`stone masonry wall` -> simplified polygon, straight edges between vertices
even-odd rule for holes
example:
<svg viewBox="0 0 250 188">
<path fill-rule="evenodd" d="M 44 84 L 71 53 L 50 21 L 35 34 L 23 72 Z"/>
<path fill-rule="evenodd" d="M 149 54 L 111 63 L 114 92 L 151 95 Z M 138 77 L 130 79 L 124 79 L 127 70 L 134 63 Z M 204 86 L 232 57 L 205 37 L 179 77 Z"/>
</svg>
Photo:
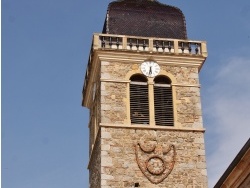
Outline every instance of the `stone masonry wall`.
<svg viewBox="0 0 250 188">
<path fill-rule="evenodd" d="M 105 82 L 107 83 L 102 83 L 101 90 L 101 122 L 104 123 L 120 124 L 124 124 L 124 122 L 127 118 L 126 109 L 126 90 L 127 84 L 125 83 L 119 83 Z"/>
<path fill-rule="evenodd" d="M 100 131 L 97 136 L 97 137 L 96 141 L 95 146 L 92 152 L 92 156 L 91 160 L 89 164 L 90 173 L 89 174 L 89 180 L 90 188 L 101 188 L 101 136 Z"/>
<path fill-rule="evenodd" d="M 177 111 L 177 115 L 176 120 L 178 127 L 200 128 L 204 127 L 203 126 L 202 117 L 202 113 L 200 97 L 200 88 L 196 87 L 187 87 L 179 86 L 181 87 L 176 86 L 175 88 L 176 94 L 176 98 L 175 107 Z"/>
<path fill-rule="evenodd" d="M 101 169 L 102 177 L 101 184 L 102 188 L 106 188 L 110 187 L 115 188 L 128 187 L 132 187 L 136 182 L 140 183 L 140 187 L 145 188 L 187 188 L 205 188 L 207 187 L 205 155 L 203 132 L 198 132 L 154 130 L 149 130 L 122 128 L 102 128 L 101 138 L 102 142 L 101 151 Z M 140 169 L 136 160 L 135 147 L 136 143 L 147 143 L 152 141 L 159 145 L 168 144 L 172 144 L 175 146 L 176 150 L 175 164 L 172 171 L 165 180 L 158 184 L 151 183 L 145 176 Z"/>
<path fill-rule="evenodd" d="M 129 101 L 127 93 L 128 84 L 120 81 L 128 81 L 127 75 L 131 72 L 140 72 L 139 64 L 134 63 L 110 62 L 101 62 L 101 101 L 101 123 L 107 125 L 116 123 L 119 127 L 101 127 L 100 130 L 101 135 L 97 135 L 96 145 L 92 154 L 90 165 L 90 177 L 91 187 L 96 188 L 100 187 L 107 188 L 133 187 L 136 182 L 140 183 L 140 187 L 147 188 L 176 188 L 207 188 L 207 180 L 205 156 L 204 141 L 204 134 L 202 131 L 186 130 L 181 130 L 183 128 L 189 128 L 194 129 L 203 127 L 202 122 L 199 81 L 197 68 L 187 67 L 161 66 L 162 73 L 168 74 L 175 78 L 173 82 L 173 89 L 175 116 L 175 127 L 181 129 L 171 130 L 164 130 L 136 128 L 121 127 L 124 124 L 128 123 L 127 105 Z M 150 168 L 164 160 L 159 157 L 146 161 L 139 161 L 147 159 L 147 155 L 155 153 L 163 155 L 165 153 L 169 153 L 165 160 L 174 159 L 175 163 L 171 162 L 164 163 L 166 168 L 163 174 L 168 177 L 159 183 L 154 183 L 161 175 L 157 172 L 149 173 L 142 170 L 144 164 Z M 134 149 L 143 146 L 156 146 L 152 152 L 146 152 L 142 149 L 142 158 L 138 157 L 138 150 Z M 157 170 L 161 170 L 158 164 L 156 166 Z"/>
<path fill-rule="evenodd" d="M 197 128 L 202 128 L 202 115 L 200 97 L 200 88 L 198 87 L 199 83 L 198 68 L 185 67 L 161 66 L 161 69 L 175 77 L 176 81 L 175 85 L 173 86 L 176 97 L 174 101 L 174 108 L 177 112 L 175 118 L 176 126 L 180 127 Z M 124 124 L 127 118 L 127 111 L 128 96 L 126 95 L 127 83 L 109 82 L 101 82 L 101 123 Z M 139 68 L 140 64 L 133 64 L 110 62 L 101 62 L 101 79 L 122 80 L 127 80 L 126 75 L 131 71 L 138 71 L 140 72 Z"/>
</svg>

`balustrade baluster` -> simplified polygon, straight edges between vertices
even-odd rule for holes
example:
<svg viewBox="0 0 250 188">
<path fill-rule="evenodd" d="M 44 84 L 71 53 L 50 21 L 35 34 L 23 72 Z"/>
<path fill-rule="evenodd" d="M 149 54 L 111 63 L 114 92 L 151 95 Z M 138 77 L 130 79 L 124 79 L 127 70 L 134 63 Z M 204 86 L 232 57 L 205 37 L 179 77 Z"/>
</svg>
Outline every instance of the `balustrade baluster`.
<svg viewBox="0 0 250 188">
<path fill-rule="evenodd" d="M 140 40 L 136 39 L 136 45 L 138 51 L 139 49 L 139 41 Z"/>
<path fill-rule="evenodd" d="M 118 50 L 119 48 L 119 38 L 117 36 L 117 41 L 116 44 Z"/>
<path fill-rule="evenodd" d="M 184 42 L 181 42 L 181 48 L 183 54 L 184 52 L 184 48 L 185 50 L 184 46 Z"/>
<path fill-rule="evenodd" d="M 112 47 L 112 37 L 109 37 L 109 45 L 111 49 Z"/>
<path fill-rule="evenodd" d="M 166 42 L 162 41 L 162 47 L 163 53 L 165 50 L 165 43 Z"/>
<path fill-rule="evenodd" d="M 105 48 L 105 37 L 103 35 L 102 40 L 102 44 L 101 42 L 102 48 Z"/>
<path fill-rule="evenodd" d="M 169 40 L 168 45 L 168 49 L 170 53 L 171 51 L 171 47 L 172 49 L 171 44 L 171 42 Z"/>
<path fill-rule="evenodd" d="M 129 39 L 129 42 L 130 50 L 132 50 L 132 45 L 133 47 L 132 40 L 133 39 Z"/>
<path fill-rule="evenodd" d="M 195 46 L 196 45 L 195 51 L 197 55 L 199 53 L 198 44 L 196 42 Z"/>
<path fill-rule="evenodd" d="M 145 50 L 146 46 L 146 42 L 147 41 L 143 40 L 143 50 Z"/>
<path fill-rule="evenodd" d="M 158 52 L 159 47 L 158 40 L 156 40 L 156 49 Z"/>
<path fill-rule="evenodd" d="M 188 48 L 190 55 L 192 51 L 191 44 L 192 43 L 188 43 L 189 48 Z"/>
</svg>

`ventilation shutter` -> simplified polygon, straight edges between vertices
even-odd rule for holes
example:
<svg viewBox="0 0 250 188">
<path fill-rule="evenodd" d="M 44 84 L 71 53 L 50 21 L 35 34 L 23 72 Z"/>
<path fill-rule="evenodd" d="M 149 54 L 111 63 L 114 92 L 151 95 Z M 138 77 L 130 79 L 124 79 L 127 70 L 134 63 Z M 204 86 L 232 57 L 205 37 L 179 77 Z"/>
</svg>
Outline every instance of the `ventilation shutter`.
<svg viewBox="0 0 250 188">
<path fill-rule="evenodd" d="M 163 126 L 173 126 L 173 108 L 172 93 L 172 89 L 170 84 L 155 84 L 154 87 L 154 97 L 155 115 L 155 119 L 156 125 Z"/>
<path fill-rule="evenodd" d="M 131 123 L 134 124 L 149 124 L 149 112 L 148 93 L 148 87 L 147 83 L 143 82 L 131 82 L 130 85 L 130 111 Z"/>
</svg>

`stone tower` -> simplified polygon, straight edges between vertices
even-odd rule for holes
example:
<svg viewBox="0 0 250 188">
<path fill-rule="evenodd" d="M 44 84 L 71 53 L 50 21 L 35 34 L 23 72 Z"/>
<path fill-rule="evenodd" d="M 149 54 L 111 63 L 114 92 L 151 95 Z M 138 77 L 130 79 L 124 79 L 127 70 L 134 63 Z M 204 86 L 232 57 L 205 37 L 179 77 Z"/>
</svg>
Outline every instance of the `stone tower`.
<svg viewBox="0 0 250 188">
<path fill-rule="evenodd" d="M 132 187 L 155 188 L 162 187 L 175 188 L 207 188 L 207 178 L 204 143 L 204 132 L 201 109 L 199 76 L 199 72 L 207 56 L 206 42 L 202 41 L 189 40 L 187 36 L 185 18 L 180 9 L 162 4 L 155 0 L 120 0 L 109 3 L 108 9 L 102 33 L 94 33 L 83 89 L 83 98 L 82 105 L 90 109 L 89 124 L 89 133 L 90 137 L 89 144 L 89 187 L 94 188 L 113 188 Z"/>
</svg>

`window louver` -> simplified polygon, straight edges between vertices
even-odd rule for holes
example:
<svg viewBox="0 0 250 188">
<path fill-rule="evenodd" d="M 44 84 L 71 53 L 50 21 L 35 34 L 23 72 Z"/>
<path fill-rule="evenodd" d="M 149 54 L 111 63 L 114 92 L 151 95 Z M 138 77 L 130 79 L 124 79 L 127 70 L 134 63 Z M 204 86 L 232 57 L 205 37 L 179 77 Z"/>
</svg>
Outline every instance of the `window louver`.
<svg viewBox="0 0 250 188">
<path fill-rule="evenodd" d="M 130 111 L 131 123 L 134 124 L 149 124 L 149 111 L 148 92 L 148 86 L 146 82 L 138 82 L 132 81 L 130 84 Z"/>
<path fill-rule="evenodd" d="M 155 119 L 156 125 L 163 126 L 173 126 L 173 121 L 174 123 L 173 116 L 173 108 L 172 93 L 172 89 L 170 84 L 155 84 L 154 87 L 154 99 L 155 115 Z"/>
</svg>

